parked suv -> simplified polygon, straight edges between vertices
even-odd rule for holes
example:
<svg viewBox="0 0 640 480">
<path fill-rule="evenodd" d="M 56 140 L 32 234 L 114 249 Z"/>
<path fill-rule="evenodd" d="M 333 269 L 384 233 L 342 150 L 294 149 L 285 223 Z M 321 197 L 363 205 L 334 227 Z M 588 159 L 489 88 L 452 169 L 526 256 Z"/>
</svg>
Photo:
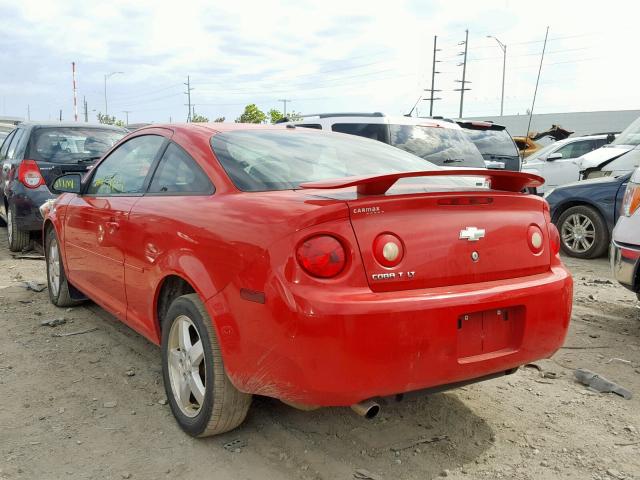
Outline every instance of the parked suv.
<svg viewBox="0 0 640 480">
<path fill-rule="evenodd" d="M 0 219 L 7 224 L 9 247 L 11 251 L 20 251 L 29 244 L 31 232 L 41 230 L 43 220 L 38 209 L 45 201 L 55 197 L 50 188 L 56 177 L 69 172 L 85 172 L 112 146 L 128 132 L 123 129 L 106 125 L 46 123 L 22 123 L 8 135 L 0 148 Z"/>
<path fill-rule="evenodd" d="M 301 127 L 326 130 L 371 138 L 396 147 L 418 156 L 434 164 L 445 167 L 486 168 L 481 154 L 459 125 L 452 121 L 441 119 L 408 117 L 404 116 L 388 116 L 379 112 L 372 113 L 332 113 L 303 116 L 302 120 L 290 122 L 285 120 L 286 123 Z"/>
<path fill-rule="evenodd" d="M 514 171 L 520 171 L 521 167 L 521 160 L 520 153 L 517 146 L 505 126 L 483 121 L 469 121 L 459 120 L 456 123 L 463 128 L 471 140 L 478 149 L 483 157 L 487 168 L 496 169 L 504 169 Z"/>
<path fill-rule="evenodd" d="M 640 169 L 636 169 L 627 186 L 625 193 L 620 217 L 614 229 L 610 256 L 613 272 L 616 278 L 622 285 L 635 292 L 640 300 L 640 173 Z"/>
<path fill-rule="evenodd" d="M 580 180 L 580 168 L 577 162 L 578 158 L 607 144 L 612 137 L 604 134 L 569 138 L 557 141 L 537 151 L 524 159 L 521 171 L 538 175 L 545 179 L 545 184 L 537 189 L 537 193 L 543 193 L 547 190 L 563 185 Z"/>
</svg>

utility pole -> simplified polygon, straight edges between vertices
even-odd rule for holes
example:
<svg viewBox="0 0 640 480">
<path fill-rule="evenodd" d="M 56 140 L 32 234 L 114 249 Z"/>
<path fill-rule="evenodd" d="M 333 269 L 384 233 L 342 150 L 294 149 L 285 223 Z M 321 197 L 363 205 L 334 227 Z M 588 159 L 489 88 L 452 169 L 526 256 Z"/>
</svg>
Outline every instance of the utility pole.
<svg viewBox="0 0 640 480">
<path fill-rule="evenodd" d="M 62 109 L 60 109 L 59 112 L 59 121 L 62 122 Z"/>
<path fill-rule="evenodd" d="M 430 92 L 430 96 L 428 99 L 430 103 L 429 116 L 433 116 L 433 105 L 435 100 L 440 100 L 441 98 L 434 98 L 435 93 L 442 90 L 435 90 L 435 75 L 440 72 L 436 71 L 436 63 L 440 63 L 436 58 L 437 52 L 441 50 L 437 48 L 437 36 L 434 36 L 433 57 L 432 68 L 431 85 L 431 89 L 426 89 L 424 90 Z"/>
<path fill-rule="evenodd" d="M 464 92 L 471 89 L 465 87 L 465 83 L 472 83 L 466 80 L 466 70 L 468 47 L 468 28 L 465 32 L 465 41 L 457 43 L 460 45 L 464 45 L 464 52 L 460 52 L 459 55 L 464 55 L 463 62 L 457 65 L 463 67 L 462 80 L 457 80 L 455 81 L 461 83 L 461 89 L 454 89 L 454 91 L 460 91 L 460 99 L 459 118 L 462 118 L 463 114 Z"/>
<path fill-rule="evenodd" d="M 125 72 L 117 71 L 116 72 L 112 72 L 104 75 L 104 93 L 105 111 L 105 115 L 108 115 L 107 91 L 107 80 L 111 77 L 117 74 L 122 74 Z"/>
<path fill-rule="evenodd" d="M 284 107 L 283 108 L 283 116 L 286 117 L 287 111 L 287 102 L 291 102 L 291 100 L 289 99 L 280 99 L 277 101 L 282 102 L 283 102 Z"/>
<path fill-rule="evenodd" d="M 193 89 L 190 85 L 190 76 L 187 76 L 187 82 L 183 84 L 186 85 L 188 91 L 184 92 L 187 96 L 188 102 L 187 107 L 188 105 L 188 110 L 187 123 L 191 122 L 192 116 L 191 94 L 191 92 Z"/>
<path fill-rule="evenodd" d="M 549 27 L 547 26 L 541 57 L 538 74 L 536 82 L 532 104 L 529 117 L 528 125 L 526 134 L 526 138 L 528 138 L 534 109 L 537 92 L 541 71 L 542 66 L 548 37 Z"/>
<path fill-rule="evenodd" d="M 504 99 L 505 83 L 506 61 L 507 49 L 507 45 L 502 43 L 499 39 L 492 35 L 488 35 L 487 38 L 492 38 L 496 41 L 503 52 L 503 63 L 502 80 L 501 97 L 500 116 L 503 116 Z"/>
<path fill-rule="evenodd" d="M 123 111 L 124 114 L 125 112 L 126 120 L 126 125 L 129 125 L 129 122 L 128 117 L 129 113 L 132 113 L 132 111 Z"/>
<path fill-rule="evenodd" d="M 84 115 L 84 119 L 85 123 L 88 123 L 88 105 L 86 99 L 87 98 L 83 96 Z"/>
<path fill-rule="evenodd" d="M 73 101 L 74 121 L 77 122 L 78 120 L 77 99 L 76 73 L 76 69 L 75 62 L 72 62 L 72 71 L 73 93 Z"/>
</svg>

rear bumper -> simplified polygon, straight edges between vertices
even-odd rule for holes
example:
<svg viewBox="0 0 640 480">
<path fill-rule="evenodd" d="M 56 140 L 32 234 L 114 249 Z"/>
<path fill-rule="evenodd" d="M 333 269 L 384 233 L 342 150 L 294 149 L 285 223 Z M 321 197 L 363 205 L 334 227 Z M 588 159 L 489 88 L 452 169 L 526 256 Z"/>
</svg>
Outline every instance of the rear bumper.
<svg viewBox="0 0 640 480">
<path fill-rule="evenodd" d="M 640 286 L 637 280 L 639 275 L 640 261 L 640 245 L 635 245 L 619 244 L 613 241 L 610 248 L 610 260 L 613 273 L 617 281 L 627 288 L 635 292 L 640 291 Z"/>
<path fill-rule="evenodd" d="M 38 208 L 49 199 L 56 198 L 56 195 L 52 194 L 46 186 L 41 186 L 35 189 L 29 189 L 15 182 L 9 200 L 10 204 L 15 206 L 15 221 L 19 229 L 30 231 L 39 231 L 42 229 L 43 219 Z"/>
<path fill-rule="evenodd" d="M 522 278 L 458 286 L 396 292 L 373 293 L 369 290 L 338 292 L 292 286 L 287 290 L 280 282 L 277 290 L 267 292 L 265 305 L 240 299 L 239 290 L 230 286 L 207 302 L 207 307 L 216 323 L 221 340 L 227 374 L 236 387 L 245 392 L 265 395 L 303 404 L 324 406 L 352 404 L 369 398 L 413 391 L 466 381 L 506 371 L 535 360 L 551 356 L 563 343 L 570 319 L 572 302 L 572 278 L 564 267 L 559 264 L 546 273 Z M 492 314 L 506 309 L 517 312 L 518 330 L 500 349 L 469 354 L 469 342 L 461 342 L 459 323 L 461 316 L 485 312 Z M 480 336 L 491 342 L 491 332 L 479 332 Z"/>
</svg>

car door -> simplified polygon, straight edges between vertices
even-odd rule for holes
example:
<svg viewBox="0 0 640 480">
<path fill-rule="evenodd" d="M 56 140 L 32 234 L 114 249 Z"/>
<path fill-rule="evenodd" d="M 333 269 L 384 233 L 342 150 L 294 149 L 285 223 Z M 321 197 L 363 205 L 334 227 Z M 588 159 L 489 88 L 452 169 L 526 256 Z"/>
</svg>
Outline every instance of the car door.
<svg viewBox="0 0 640 480">
<path fill-rule="evenodd" d="M 164 137 L 157 135 L 141 135 L 132 138 L 116 147 L 92 172 L 81 195 L 74 196 L 68 204 L 64 221 L 65 229 L 64 241 L 68 275 L 73 284 L 102 306 L 123 320 L 126 313 L 126 298 L 124 282 L 124 249 L 128 241 L 128 216 L 132 207 L 144 193 L 151 168 L 165 144 Z"/>
<path fill-rule="evenodd" d="M 595 145 L 594 140 L 577 140 L 561 147 L 547 156 L 546 163 L 546 169 L 549 175 L 545 176 L 548 189 L 562 185 L 580 180 L 579 172 L 579 168 L 575 161 L 580 156 L 594 149 Z M 561 158 L 550 160 L 549 157 L 555 154 L 562 154 Z"/>
<path fill-rule="evenodd" d="M 13 130 L 5 139 L 0 149 L 0 200 L 3 200 L 6 192 L 5 191 L 8 185 L 9 173 L 11 168 L 11 164 L 7 157 L 8 157 L 8 150 L 17 130 Z M 5 203 L 2 201 L 0 204 L 0 216 L 5 219 L 6 219 Z"/>
<path fill-rule="evenodd" d="M 215 190 L 212 183 L 206 174 L 193 158 L 183 149 L 173 142 L 168 145 L 159 162 L 146 193 L 134 206 L 130 214 L 130 233 L 125 252 L 125 278 L 127 301 L 127 323 L 135 329 L 151 338 L 155 335 L 154 312 L 154 288 L 167 273 L 164 267 L 164 261 L 169 252 L 190 252 L 201 249 L 200 254 L 205 257 L 212 245 L 203 244 L 200 240 L 203 225 L 199 225 L 207 215 L 203 214 L 213 206 L 210 198 Z"/>
</svg>

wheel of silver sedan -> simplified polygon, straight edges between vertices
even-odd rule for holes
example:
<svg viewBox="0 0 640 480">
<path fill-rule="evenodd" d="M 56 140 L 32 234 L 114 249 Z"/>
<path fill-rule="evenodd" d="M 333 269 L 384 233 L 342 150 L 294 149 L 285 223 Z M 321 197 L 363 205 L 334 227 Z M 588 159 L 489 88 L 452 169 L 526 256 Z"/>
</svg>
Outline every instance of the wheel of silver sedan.
<svg viewBox="0 0 640 480">
<path fill-rule="evenodd" d="M 48 273 L 48 285 L 52 295 L 57 298 L 60 288 L 60 260 L 57 239 L 54 237 L 49 243 L 47 259 Z"/>
<path fill-rule="evenodd" d="M 562 240 L 566 248 L 572 252 L 577 253 L 585 253 L 593 247 L 596 237 L 596 230 L 594 225 L 590 218 L 583 214 L 579 213 L 574 213 L 566 218 L 561 227 L 561 234 Z"/>
<path fill-rule="evenodd" d="M 169 332 L 167 361 L 172 393 L 178 406 L 185 416 L 194 417 L 199 413 L 203 405 L 206 389 L 206 364 L 204 360 L 203 344 L 199 333 L 193 321 L 187 315 L 180 315 L 174 321 Z"/>
</svg>

